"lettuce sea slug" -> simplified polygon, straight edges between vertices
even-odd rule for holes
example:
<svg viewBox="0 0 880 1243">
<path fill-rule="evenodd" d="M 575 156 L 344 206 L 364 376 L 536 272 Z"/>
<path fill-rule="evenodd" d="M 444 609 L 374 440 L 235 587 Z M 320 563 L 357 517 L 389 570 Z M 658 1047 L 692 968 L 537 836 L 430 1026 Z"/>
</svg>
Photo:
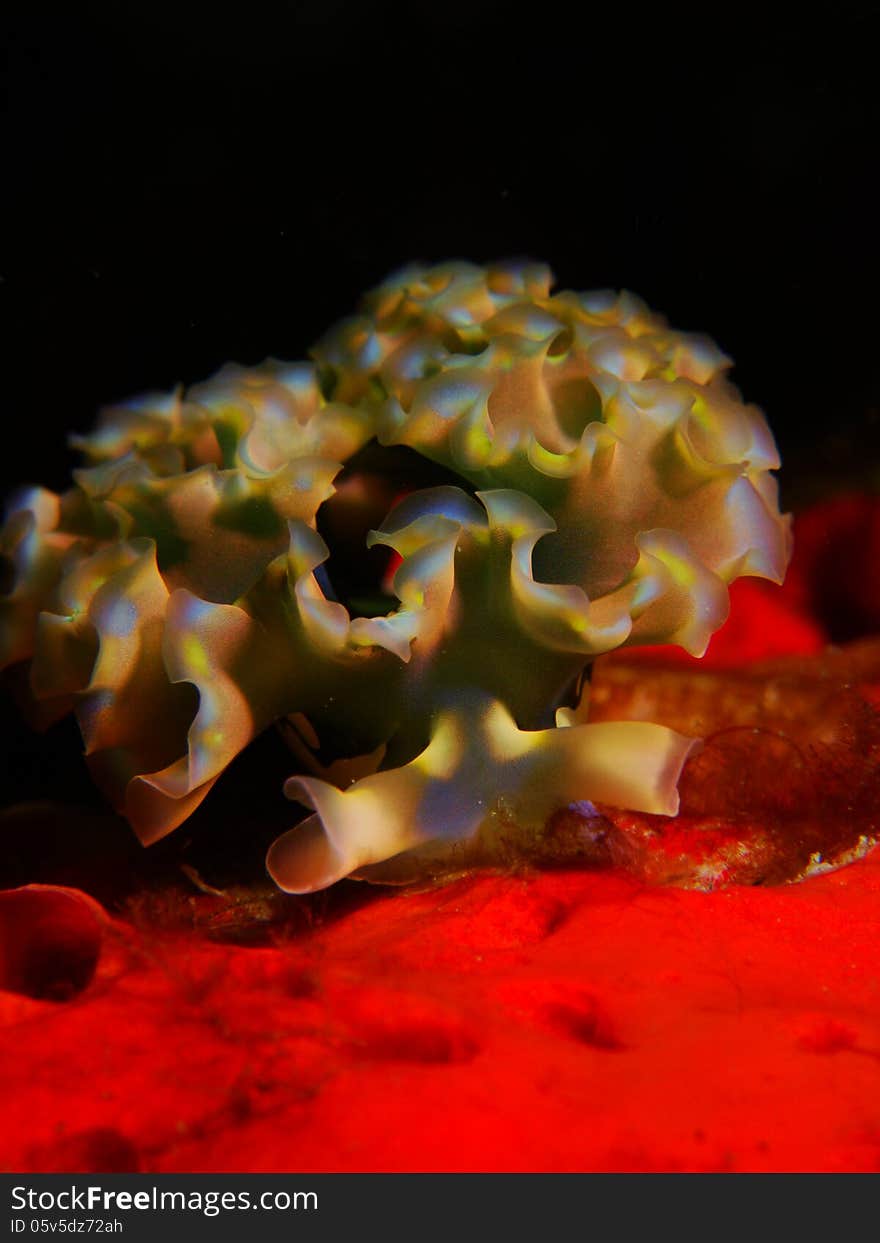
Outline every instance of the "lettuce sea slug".
<svg viewBox="0 0 880 1243">
<path fill-rule="evenodd" d="M 790 552 L 789 520 L 779 514 L 773 470 L 780 464 L 767 423 L 724 377 L 730 361 L 708 340 L 674 331 L 632 294 L 551 292 L 551 274 L 541 264 L 449 265 L 403 270 L 366 297 L 359 313 L 322 337 L 308 362 L 225 367 L 207 383 L 106 409 L 92 433 L 72 438 L 87 460 L 64 495 L 33 487 L 14 496 L 1 537 L 11 585 L 0 601 L 0 662 L 27 662 L 30 705 L 44 723 L 75 711 L 94 778 L 147 845 L 184 822 L 237 753 L 272 722 L 281 722 L 299 760 L 285 792 L 314 813 L 275 841 L 266 863 L 278 886 L 295 893 L 320 889 L 344 876 L 397 879 L 490 827 L 500 813 L 538 832 L 553 811 L 582 799 L 667 815 L 677 812 L 677 779 L 695 740 L 649 722 L 589 723 L 588 666 L 595 656 L 624 644 L 675 643 L 699 656 L 728 611 L 728 583 L 741 574 L 781 581 Z"/>
</svg>

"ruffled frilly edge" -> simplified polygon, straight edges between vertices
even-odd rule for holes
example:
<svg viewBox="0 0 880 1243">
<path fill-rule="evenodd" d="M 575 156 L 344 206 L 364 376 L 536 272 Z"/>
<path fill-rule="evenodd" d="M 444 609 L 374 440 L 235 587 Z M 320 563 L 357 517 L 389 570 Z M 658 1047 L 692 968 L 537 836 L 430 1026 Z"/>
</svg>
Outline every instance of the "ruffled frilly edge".
<svg viewBox="0 0 880 1243">
<path fill-rule="evenodd" d="M 345 791 L 317 778 L 292 777 L 284 791 L 316 812 L 275 841 L 267 855 L 267 869 L 281 889 L 300 894 L 324 888 L 355 872 L 368 879 L 383 879 L 381 863 L 425 846 L 451 846 L 471 838 L 494 818 L 502 805 L 519 827 L 540 829 L 555 809 L 585 799 L 671 816 L 678 810 L 677 783 L 684 761 L 697 743 L 662 726 L 635 722 L 566 725 L 539 731 L 522 731 L 499 701 L 466 698 L 461 706 L 437 715 L 428 747 L 409 764 L 362 778 Z"/>
<path fill-rule="evenodd" d="M 790 522 L 777 511 L 774 441 L 760 412 L 743 404 L 722 374 L 729 362 L 710 342 L 673 332 L 632 295 L 550 295 L 550 273 L 538 264 L 479 269 L 457 263 L 394 278 L 368 297 L 362 317 L 336 330 L 315 350 L 316 364 L 226 368 L 205 385 L 113 408 L 93 435 L 76 439 L 91 460 L 64 497 L 34 488 L 17 498 L 0 539 L 12 572 L 12 587 L 0 601 L 0 665 L 31 660 L 30 687 L 50 719 L 75 706 L 93 773 L 145 842 L 155 841 L 189 816 L 234 756 L 273 719 L 299 717 L 301 749 L 318 773 L 321 732 L 348 726 L 360 750 L 334 770 L 337 781 L 367 771 L 344 791 L 317 776 L 292 779 L 288 788 L 316 813 L 272 848 L 268 866 L 283 888 L 310 889 L 431 843 L 463 840 L 478 830 L 499 798 L 535 822 L 565 802 L 587 798 L 667 814 L 690 742 L 656 726 L 594 725 L 560 716 L 555 729 L 535 728 L 532 701 L 599 653 L 624 643 L 673 642 L 699 656 L 727 614 L 727 582 L 745 573 L 781 581 L 790 552 Z M 373 436 L 451 467 L 479 491 L 428 487 L 397 506 L 367 542 L 386 544 L 402 558 L 393 583 L 400 605 L 386 616 L 354 618 L 324 591 L 327 548 L 312 528 L 342 464 Z M 507 672 L 482 675 L 485 628 L 517 658 Z"/>
</svg>

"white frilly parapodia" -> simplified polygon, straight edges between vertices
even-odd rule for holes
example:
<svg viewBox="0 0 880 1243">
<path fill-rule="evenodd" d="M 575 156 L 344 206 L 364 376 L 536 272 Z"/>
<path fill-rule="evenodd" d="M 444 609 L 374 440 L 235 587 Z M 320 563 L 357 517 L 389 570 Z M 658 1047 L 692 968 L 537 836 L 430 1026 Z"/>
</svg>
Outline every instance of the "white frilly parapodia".
<svg viewBox="0 0 880 1243">
<path fill-rule="evenodd" d="M 698 656 L 727 615 L 729 582 L 742 574 L 782 581 L 790 551 L 789 522 L 779 511 L 773 470 L 780 464 L 768 425 L 725 378 L 729 362 L 708 339 L 675 332 L 630 293 L 551 294 L 551 273 L 540 264 L 451 264 L 403 270 L 365 298 L 360 313 L 328 332 L 305 363 L 223 368 L 213 379 L 181 393 L 147 396 L 104 411 L 94 433 L 73 438 L 87 460 L 66 494 L 30 488 L 14 496 L 1 537 L 12 585 L 0 601 L 0 663 L 26 666 L 31 713 L 40 724 L 76 712 L 93 776 L 147 844 L 170 832 L 190 815 L 237 753 L 273 721 L 283 721 L 306 773 L 290 778 L 286 792 L 315 813 L 283 835 L 268 852 L 268 869 L 282 889 L 306 893 L 346 876 L 393 877 L 402 856 L 415 865 L 485 831 L 499 811 L 537 832 L 551 812 L 580 799 L 674 815 L 678 776 L 694 741 L 647 722 L 589 724 L 587 696 L 574 705 L 569 696 L 591 658 L 624 644 L 675 642 Z M 393 549 L 398 560 L 389 610 L 357 616 L 333 595 L 317 518 L 343 468 L 356 481 L 359 450 L 367 450 L 373 475 L 397 445 L 437 466 L 437 484 L 411 490 L 363 540 Z M 338 757 L 326 756 L 325 738 L 350 739 Z"/>
</svg>

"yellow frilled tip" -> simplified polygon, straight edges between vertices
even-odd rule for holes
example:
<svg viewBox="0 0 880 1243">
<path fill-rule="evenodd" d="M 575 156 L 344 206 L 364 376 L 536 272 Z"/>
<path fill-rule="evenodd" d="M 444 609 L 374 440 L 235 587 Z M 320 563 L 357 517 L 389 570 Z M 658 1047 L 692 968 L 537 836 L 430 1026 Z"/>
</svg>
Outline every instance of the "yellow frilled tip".
<svg viewBox="0 0 880 1243">
<path fill-rule="evenodd" d="M 303 893 L 323 888 L 341 878 L 390 859 L 402 852 L 432 844 L 450 845 L 473 836 L 504 801 L 507 814 L 525 827 L 541 827 L 553 810 L 582 799 L 671 816 L 678 810 L 677 780 L 695 741 L 662 726 L 636 722 L 590 724 L 523 732 L 499 701 L 473 700 L 437 716 L 427 748 L 407 765 L 361 778 L 344 791 L 317 778 L 293 777 L 286 783 L 285 792 L 316 812 L 303 823 L 280 837 L 270 849 L 266 864 L 277 885 L 288 892 Z"/>
<path fill-rule="evenodd" d="M 586 799 L 673 815 L 676 781 L 693 742 L 652 724 L 590 724 L 585 700 L 573 710 L 570 694 L 593 656 L 623 644 L 673 642 L 699 656 L 727 614 L 727 584 L 744 573 L 781 581 L 790 555 L 790 525 L 777 507 L 775 443 L 763 416 L 727 380 L 728 358 L 707 338 L 678 331 L 629 292 L 556 293 L 546 265 L 452 263 L 404 268 L 366 296 L 356 315 L 324 334 L 307 362 L 228 366 L 200 385 L 135 399 L 102 412 L 96 430 L 71 440 L 86 458 L 65 494 L 30 488 L 13 497 L 0 540 L 8 581 L 0 600 L 0 665 L 27 664 L 30 692 L 48 720 L 75 710 L 94 777 L 148 845 L 184 821 L 248 741 L 275 721 L 284 721 L 306 774 L 292 777 L 287 790 L 314 813 L 272 847 L 267 865 L 281 887 L 302 893 L 354 873 L 373 877 L 393 857 L 467 840 L 486 826 L 499 802 L 536 830 L 555 808 Z M 395 557 L 387 578 L 361 599 L 345 578 L 353 559 L 382 556 Z M 359 508 L 332 507 L 351 485 L 368 479 Z"/>
</svg>

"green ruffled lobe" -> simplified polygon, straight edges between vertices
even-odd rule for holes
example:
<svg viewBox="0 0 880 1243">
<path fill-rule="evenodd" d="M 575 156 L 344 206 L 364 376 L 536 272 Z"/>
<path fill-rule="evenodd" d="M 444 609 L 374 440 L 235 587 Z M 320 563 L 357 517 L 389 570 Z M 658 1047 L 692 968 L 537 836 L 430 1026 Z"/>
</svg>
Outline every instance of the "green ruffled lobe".
<svg viewBox="0 0 880 1243">
<path fill-rule="evenodd" d="M 479 267 L 465 262 L 404 269 L 366 297 L 360 311 L 321 338 L 309 363 L 230 366 L 190 390 L 147 396 L 104 411 L 94 432 L 71 439 L 86 459 L 62 497 L 35 487 L 13 497 L 0 542 L 9 580 L 0 601 L 0 664 L 26 669 L 31 711 L 44 722 L 75 710 L 94 777 L 147 844 L 184 822 L 242 748 L 273 722 L 281 722 L 302 770 L 286 790 L 314 812 L 272 846 L 266 865 L 281 888 L 303 893 L 352 874 L 379 880 L 407 874 L 491 828 L 499 808 L 536 833 L 555 809 L 583 799 L 674 815 L 678 775 L 694 742 L 654 724 L 589 724 L 588 700 L 577 696 L 591 659 L 622 644 L 672 642 L 699 656 L 728 613 L 727 584 L 746 573 L 781 582 L 790 553 L 790 524 L 777 508 L 775 443 L 760 411 L 745 404 L 725 375 L 730 362 L 708 339 L 674 331 L 630 293 L 554 293 L 547 267 L 526 262 Z M 397 571 L 374 587 L 386 606 L 361 615 L 340 579 L 341 534 L 345 549 L 385 549 Z M 401 452 L 421 458 L 420 486 L 399 501 Z"/>
</svg>

